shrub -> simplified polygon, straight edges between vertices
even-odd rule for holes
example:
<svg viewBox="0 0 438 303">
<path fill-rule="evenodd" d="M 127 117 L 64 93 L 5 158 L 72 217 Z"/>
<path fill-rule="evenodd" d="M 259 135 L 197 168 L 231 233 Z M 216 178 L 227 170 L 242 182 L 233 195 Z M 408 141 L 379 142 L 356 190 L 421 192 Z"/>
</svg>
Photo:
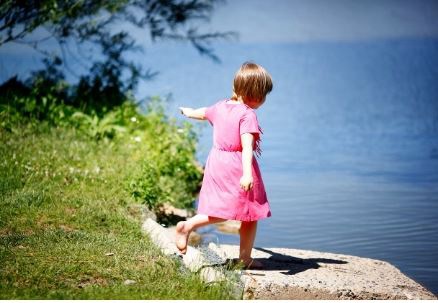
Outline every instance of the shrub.
<svg viewBox="0 0 438 303">
<path fill-rule="evenodd" d="M 158 97 L 149 98 L 145 113 L 139 112 L 139 107 L 133 98 L 127 97 L 124 103 L 104 112 L 85 112 L 76 107 L 64 103 L 66 87 L 56 82 L 34 80 L 32 86 L 26 88 L 20 81 L 13 81 L 3 85 L 3 89 L 7 88 L 8 94 L 0 98 L 0 127 L 10 131 L 14 131 L 14 125 L 25 123 L 36 124 L 44 122 L 51 126 L 73 128 L 94 140 L 100 141 L 104 144 L 134 144 L 138 156 L 132 158 L 138 161 L 138 171 L 134 172 L 127 182 L 130 193 L 141 202 L 146 204 L 151 210 L 157 210 L 165 201 L 179 208 L 192 208 L 195 197 L 199 190 L 202 177 L 202 170 L 195 160 L 197 137 L 191 124 L 187 122 L 179 123 L 166 115 L 162 99 Z"/>
<path fill-rule="evenodd" d="M 118 139 L 128 144 L 138 144 L 138 150 L 141 154 L 138 160 L 140 169 L 127 181 L 128 189 L 135 198 L 147 205 L 149 209 L 156 211 L 165 201 L 179 208 L 193 208 L 193 202 L 200 187 L 202 176 L 202 169 L 195 159 L 197 136 L 189 122 L 177 123 L 175 119 L 169 119 L 164 110 L 163 100 L 158 97 L 152 97 L 148 101 L 145 115 L 140 113 L 137 106 L 131 99 L 108 112 L 101 119 L 96 115 L 91 116 L 81 112 L 76 112 L 72 117 L 73 123 L 77 123 L 77 128 L 89 136 L 98 140 L 103 138 L 112 140 Z"/>
<path fill-rule="evenodd" d="M 151 209 L 158 210 L 156 209 L 166 201 L 177 207 L 186 208 L 193 208 L 193 202 L 196 195 L 199 190 L 202 177 L 202 170 L 195 160 L 197 137 L 190 123 L 177 124 L 174 119 L 170 119 L 165 115 L 163 107 L 159 98 L 154 98 L 150 100 L 143 124 L 143 128 L 146 147 L 146 153 L 142 162 L 142 168 L 139 173 L 130 180 L 129 187 L 133 196 L 143 201 Z"/>
</svg>

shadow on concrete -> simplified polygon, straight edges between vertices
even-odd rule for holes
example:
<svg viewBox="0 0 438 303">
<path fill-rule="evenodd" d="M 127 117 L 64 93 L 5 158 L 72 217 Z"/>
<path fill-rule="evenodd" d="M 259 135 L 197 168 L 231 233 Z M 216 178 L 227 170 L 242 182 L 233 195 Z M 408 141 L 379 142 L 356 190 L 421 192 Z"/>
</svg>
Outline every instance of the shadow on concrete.
<svg viewBox="0 0 438 303">
<path fill-rule="evenodd" d="M 200 269 L 208 267 L 221 267 L 227 270 L 251 270 L 251 275 L 257 275 L 264 276 L 266 271 L 278 271 L 285 275 L 292 275 L 311 269 L 317 269 L 323 267 L 317 263 L 338 264 L 347 264 L 348 262 L 341 260 L 322 258 L 312 258 L 304 259 L 278 253 L 264 248 L 254 247 L 254 249 L 267 253 L 271 255 L 269 258 L 254 258 L 254 260 L 259 261 L 264 266 L 261 268 L 245 268 L 238 258 L 227 259 L 225 262 L 220 262 L 218 263 L 213 261 L 212 264 L 205 264 Z M 209 251 L 208 256 L 203 252 L 205 258 L 211 260 L 218 260 L 222 258 L 214 252 Z"/>
<path fill-rule="evenodd" d="M 321 258 L 312 258 L 304 259 L 278 253 L 272 251 L 264 248 L 256 247 L 254 249 L 267 253 L 271 255 L 269 258 L 254 258 L 263 264 L 263 269 L 252 269 L 253 271 L 257 270 L 262 271 L 271 271 L 269 270 L 281 271 L 283 270 L 282 274 L 289 275 L 293 275 L 307 270 L 308 269 L 317 269 L 322 266 L 317 263 L 338 264 L 347 264 L 348 262 L 341 260 Z"/>
</svg>

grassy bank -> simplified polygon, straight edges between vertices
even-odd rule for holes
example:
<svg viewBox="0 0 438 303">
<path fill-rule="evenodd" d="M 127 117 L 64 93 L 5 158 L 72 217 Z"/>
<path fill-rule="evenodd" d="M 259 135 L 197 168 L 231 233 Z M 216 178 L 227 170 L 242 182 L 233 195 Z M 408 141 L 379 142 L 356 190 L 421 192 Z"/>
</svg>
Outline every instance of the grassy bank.
<svg viewBox="0 0 438 303">
<path fill-rule="evenodd" d="M 205 285 L 197 275 L 183 271 L 178 261 L 165 257 L 140 230 L 141 206 L 132 196 L 126 182 L 134 175 L 141 173 L 139 162 L 144 152 L 135 141 L 96 141 L 70 127 L 49 127 L 45 122 L 35 124 L 16 124 L 12 131 L 0 128 L 0 299 L 227 299 L 231 298 L 230 287 L 224 284 Z M 125 283 L 128 279 L 136 282 L 132 284 Z"/>
</svg>

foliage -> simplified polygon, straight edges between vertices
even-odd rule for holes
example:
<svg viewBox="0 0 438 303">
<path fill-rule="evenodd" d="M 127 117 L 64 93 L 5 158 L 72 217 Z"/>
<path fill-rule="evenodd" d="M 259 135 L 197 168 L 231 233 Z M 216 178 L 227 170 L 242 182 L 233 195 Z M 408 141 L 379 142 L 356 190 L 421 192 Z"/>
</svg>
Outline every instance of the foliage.
<svg viewBox="0 0 438 303">
<path fill-rule="evenodd" d="M 16 133 L 0 128 L 0 299 L 229 299 L 233 298 L 227 283 L 207 285 L 201 282 L 198 275 L 186 272 L 178 261 L 164 256 L 140 230 L 142 207 L 136 203 L 126 190 L 123 180 L 127 180 L 141 168 L 137 164 L 145 151 L 138 142 L 112 140 L 112 146 L 93 139 L 70 127 L 52 127 L 44 121 L 39 123 L 15 125 Z M 137 281 L 131 285 L 123 284 L 127 279 Z"/>
<path fill-rule="evenodd" d="M 39 120 L 48 120 L 46 115 L 55 113 L 55 107 L 69 111 L 76 110 L 101 117 L 110 110 L 120 105 L 130 98 L 130 95 L 122 93 L 120 87 L 112 87 L 104 86 L 102 82 L 99 78 L 95 78 L 94 82 L 90 83 L 84 78 L 76 85 L 72 85 L 66 82 L 63 74 L 60 70 L 61 61 L 56 59 L 52 60 L 45 60 L 45 68 L 32 74 L 29 78 L 22 82 L 16 76 L 9 79 L 0 86 L 0 104 L 11 106 L 23 114 L 23 116 L 33 118 Z M 59 112 L 62 119 L 63 113 Z"/>
<path fill-rule="evenodd" d="M 199 190 L 202 177 L 202 170 L 196 162 L 194 157 L 197 138 L 192 128 L 192 124 L 186 123 L 179 125 L 174 120 L 170 119 L 165 115 L 163 108 L 159 99 L 155 98 L 150 100 L 144 122 L 143 135 L 139 134 L 139 139 L 144 140 L 148 150 L 142 165 L 142 169 L 138 175 L 133 178 L 129 185 L 132 194 L 146 203 L 150 209 L 156 209 L 165 202 L 169 202 L 177 207 L 184 208 L 193 208 L 193 203 L 194 197 Z"/>
<path fill-rule="evenodd" d="M 30 123 L 34 125 L 45 122 L 52 126 L 73 128 L 78 132 L 92 139 L 104 144 L 113 145 L 121 142 L 137 145 L 142 152 L 142 156 L 138 160 L 138 166 L 142 168 L 137 174 L 133 174 L 127 182 L 130 193 L 136 198 L 147 205 L 152 210 L 156 211 L 165 201 L 179 208 L 193 208 L 193 202 L 199 189 L 202 176 L 202 170 L 195 160 L 197 137 L 190 124 L 186 122 L 178 124 L 175 119 L 169 119 L 165 112 L 163 102 L 159 97 L 151 98 L 147 104 L 146 113 L 140 113 L 137 105 L 134 100 L 128 100 L 99 117 L 96 113 L 88 114 L 59 101 L 59 90 L 49 85 L 43 88 L 49 94 L 40 98 L 36 97 L 38 91 L 42 90 L 39 85 L 29 89 L 29 96 L 21 96 L 17 94 L 8 94 L 6 98 L 0 98 L 5 104 L 0 104 L 0 117 L 4 118 L 0 125 L 4 129 L 17 133 L 20 124 Z M 19 81 L 13 85 L 20 85 Z"/>
<path fill-rule="evenodd" d="M 13 93 L 0 94 L 0 117 L 2 118 L 0 121 L 0 127 L 10 130 L 12 130 L 15 124 L 26 121 L 28 122 L 47 121 L 54 125 L 60 126 L 69 124 L 69 117 L 77 110 L 71 106 L 63 104 L 63 100 L 59 100 L 52 92 L 48 92 L 47 94 L 37 98 L 34 94 L 38 94 L 39 88 L 40 87 L 36 86 L 26 95 Z"/>
<path fill-rule="evenodd" d="M 108 112 L 101 120 L 97 115 L 90 116 L 84 113 L 80 112 L 76 112 L 72 115 L 72 119 L 77 119 L 78 121 L 79 128 L 90 136 L 95 138 L 100 139 L 105 137 L 112 138 L 118 133 L 126 132 L 126 128 L 117 124 L 116 111 Z"/>
<path fill-rule="evenodd" d="M 222 0 L 135 0 L 107 1 L 45 0 L 40 1 L 2 1 L 0 5 L 0 46 L 10 43 L 26 44 L 36 49 L 48 59 L 64 65 L 57 64 L 57 76 L 62 66 L 74 75 L 78 75 L 69 67 L 72 60 L 76 64 L 81 63 L 89 72 L 79 78 L 78 88 L 75 93 L 74 103 L 98 102 L 111 108 L 122 103 L 129 92 L 134 90 L 141 79 L 150 79 L 157 74 L 149 69 L 145 71 L 143 67 L 128 59 L 126 55 L 132 52 L 143 50 L 142 44 L 137 42 L 143 40 L 133 36 L 134 32 L 144 32 L 144 37 L 148 33 L 152 41 L 163 39 L 170 39 L 190 42 L 200 53 L 208 56 L 214 60 L 219 60 L 210 46 L 211 41 L 220 38 L 229 38 L 236 35 L 230 32 L 217 32 L 199 33 L 196 24 L 200 21 L 208 21 L 216 4 Z M 53 58 L 53 43 L 55 39 L 60 50 Z M 73 44 L 78 51 L 70 50 Z"/>
</svg>

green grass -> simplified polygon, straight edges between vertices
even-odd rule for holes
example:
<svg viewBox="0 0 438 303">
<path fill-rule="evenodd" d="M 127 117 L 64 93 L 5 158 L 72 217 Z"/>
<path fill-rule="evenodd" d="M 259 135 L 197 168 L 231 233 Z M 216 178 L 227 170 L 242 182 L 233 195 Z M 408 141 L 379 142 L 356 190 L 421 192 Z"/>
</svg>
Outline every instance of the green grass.
<svg viewBox="0 0 438 303">
<path fill-rule="evenodd" d="M 200 280 L 198 275 L 184 271 L 178 261 L 163 255 L 141 231 L 141 207 L 128 193 L 126 181 L 141 168 L 138 164 L 145 151 L 139 143 L 132 140 L 124 142 L 91 140 L 72 129 L 52 128 L 43 123 L 34 126 L 24 125 L 14 127 L 14 133 L 0 129 L 0 299 L 233 299 L 231 285 L 223 283 L 207 285 Z M 137 281 L 130 285 L 123 284 L 127 279 Z"/>
</svg>

